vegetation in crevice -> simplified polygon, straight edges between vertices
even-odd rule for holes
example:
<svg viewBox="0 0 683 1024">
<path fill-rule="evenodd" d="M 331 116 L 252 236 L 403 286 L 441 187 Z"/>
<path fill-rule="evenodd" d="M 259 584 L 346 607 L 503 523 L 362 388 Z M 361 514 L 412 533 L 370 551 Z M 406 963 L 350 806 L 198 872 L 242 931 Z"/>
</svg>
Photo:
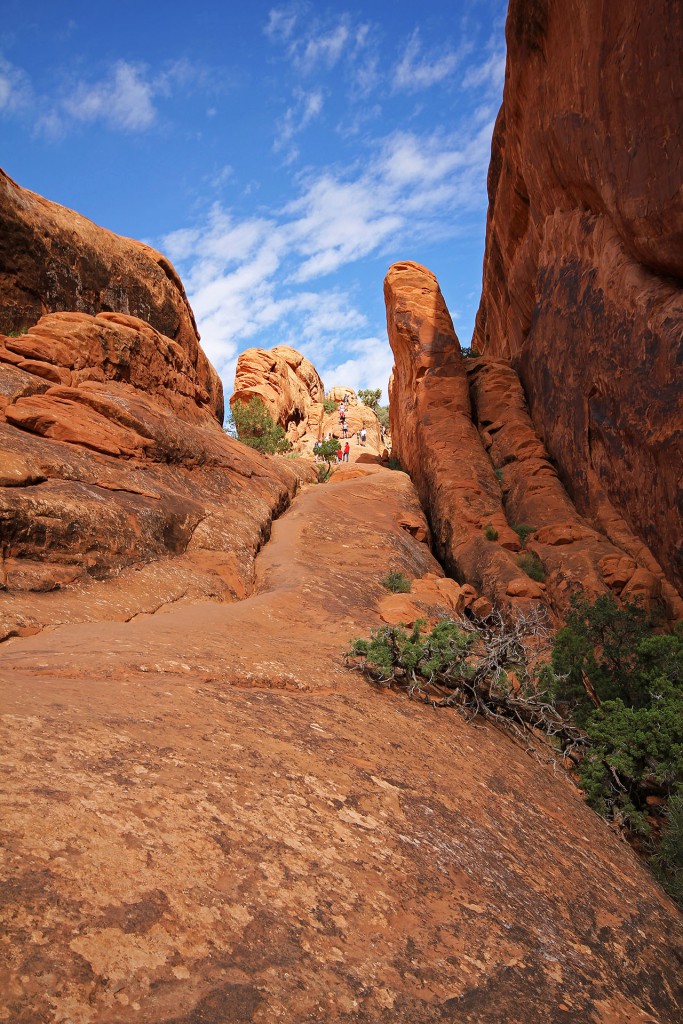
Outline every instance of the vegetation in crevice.
<svg viewBox="0 0 683 1024">
<path fill-rule="evenodd" d="M 402 573 L 398 571 L 390 571 L 381 581 L 382 585 L 394 593 L 409 593 L 412 587 L 411 580 Z"/>
<path fill-rule="evenodd" d="M 497 611 L 483 621 L 466 616 L 458 620 L 444 620 L 430 630 L 420 621 L 410 630 L 402 626 L 384 626 L 367 639 L 355 639 L 346 655 L 348 663 L 379 684 L 394 686 L 435 707 L 454 707 L 468 716 L 479 715 L 504 728 L 542 760 L 570 766 L 589 804 L 605 818 L 617 824 L 641 855 L 648 859 L 657 878 L 672 897 L 683 903 L 683 627 L 669 634 L 658 631 L 642 607 L 634 603 L 619 604 L 610 594 L 591 600 L 575 594 L 565 626 L 554 636 L 539 612 L 507 620 Z"/>
<path fill-rule="evenodd" d="M 227 430 L 237 436 L 240 441 L 263 453 L 270 454 L 283 454 L 291 449 L 291 444 L 287 439 L 285 431 L 280 425 L 275 423 L 262 400 L 257 395 L 246 402 L 237 401 L 231 408 L 230 418 L 228 422 Z"/>
<path fill-rule="evenodd" d="M 537 582 L 545 582 L 545 570 L 542 562 L 538 555 L 532 552 L 525 551 L 517 557 L 516 561 L 519 568 L 528 576 L 533 580 Z"/>
<path fill-rule="evenodd" d="M 499 534 L 497 530 L 493 526 L 490 522 L 485 525 L 483 529 L 484 537 L 489 541 L 493 542 L 498 540 Z"/>
</svg>

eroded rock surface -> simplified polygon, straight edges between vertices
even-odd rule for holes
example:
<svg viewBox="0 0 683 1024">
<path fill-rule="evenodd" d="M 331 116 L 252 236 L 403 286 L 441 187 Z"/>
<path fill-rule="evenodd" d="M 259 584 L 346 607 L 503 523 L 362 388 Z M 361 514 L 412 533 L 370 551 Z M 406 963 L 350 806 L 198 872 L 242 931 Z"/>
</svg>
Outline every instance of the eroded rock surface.
<svg viewBox="0 0 683 1024">
<path fill-rule="evenodd" d="M 208 386 L 211 401 L 222 415 L 222 388 L 218 377 L 201 349 L 194 316 L 177 273 L 167 258 L 143 243 L 119 236 L 96 225 L 81 215 L 22 188 L 0 170 L 0 333 L 22 330 L 35 324 L 44 313 L 67 311 L 91 313 L 118 312 L 140 318 L 179 346 Z"/>
<path fill-rule="evenodd" d="M 439 557 L 459 581 L 472 584 L 501 608 L 548 602 L 559 620 L 567 612 L 572 594 L 580 590 L 595 596 L 608 590 L 625 600 L 641 600 L 647 608 L 663 609 L 671 621 L 683 617 L 683 602 L 648 549 L 636 540 L 620 518 L 610 521 L 607 512 L 590 520 L 580 515 L 564 488 L 531 419 L 520 380 L 507 360 L 488 357 L 463 359 L 457 337 L 434 275 L 415 263 L 400 263 L 391 268 L 385 281 L 388 333 L 396 361 L 390 387 L 393 451 L 414 480 L 430 520 Z M 530 570 L 543 576 L 541 582 L 528 577 L 529 557 L 537 560 Z M 519 529 L 531 535 L 522 551 Z"/>
<path fill-rule="evenodd" d="M 299 425 L 306 421 L 311 407 L 321 403 L 324 398 L 324 386 L 312 363 L 293 348 L 286 346 L 277 346 L 270 350 L 255 348 L 248 349 L 239 356 L 236 369 L 234 391 L 230 401 L 231 407 L 237 402 L 247 403 L 255 397 L 260 398 L 275 422 L 284 428 L 296 439 L 299 433 Z"/>
<path fill-rule="evenodd" d="M 561 482 L 544 446 L 533 426 L 520 379 L 507 361 L 490 357 L 469 358 L 466 363 L 475 417 L 484 445 L 501 479 L 506 515 L 511 524 L 530 534 L 524 548 L 540 559 L 545 571 L 549 598 L 560 616 L 568 611 L 571 595 L 580 589 L 592 598 L 608 590 L 623 600 L 639 600 L 650 610 L 664 606 L 670 619 L 683 619 L 683 603 L 649 552 L 641 544 L 634 558 L 627 548 L 619 547 L 578 513 Z"/>
<path fill-rule="evenodd" d="M 226 436 L 217 420 L 217 397 L 201 360 L 197 367 L 181 346 L 138 319 L 118 314 L 57 313 L 45 316 L 22 337 L 0 337 L 0 519 L 2 526 L 0 636 L 33 631 L 53 621 L 129 616 L 174 601 L 200 595 L 226 601 L 245 596 L 252 584 L 254 556 L 269 533 L 272 519 L 286 507 L 302 480 L 312 476 L 311 468 L 261 456 Z"/>
<path fill-rule="evenodd" d="M 659 0 L 642 6 L 595 0 L 583 6 L 581 17 L 568 17 L 564 5 L 511 0 L 506 29 L 508 53 L 504 99 L 494 134 L 489 179 L 489 208 L 483 291 L 472 347 L 491 355 L 510 357 L 525 386 L 534 422 L 579 507 L 633 555 L 644 543 L 680 593 L 683 582 L 681 483 L 683 471 L 683 381 L 680 368 L 683 339 L 683 161 L 677 127 L 683 120 L 683 101 L 680 86 L 680 41 L 683 7 L 679 0 Z"/>
<path fill-rule="evenodd" d="M 519 569 L 514 556 L 520 549 L 519 539 L 506 520 L 500 485 L 473 420 L 467 375 L 452 321 L 433 273 L 418 264 L 407 262 L 392 265 L 385 280 L 388 334 L 395 360 L 390 393 L 390 410 L 393 451 L 414 482 L 429 517 L 438 556 L 453 576 L 482 590 L 500 606 L 544 600 L 544 585 L 534 582 Z M 486 537 L 493 530 L 498 535 L 494 542 Z"/>
<path fill-rule="evenodd" d="M 341 662 L 348 641 L 381 623 L 382 577 L 390 567 L 418 580 L 414 600 L 458 604 L 460 597 L 428 552 L 425 520 L 406 474 L 357 466 L 341 470 L 329 485 L 306 489 L 274 526 L 271 540 L 258 557 L 254 596 L 233 605 L 199 602 L 123 623 L 74 624 L 0 647 L 3 785 L 4 1007 L 15 1024 L 68 1017 L 75 1024 L 310 1020 L 392 1022 L 572 1020 L 672 1024 L 680 1018 L 682 919 L 630 850 L 586 805 L 572 784 L 544 768 L 496 731 L 371 687 Z"/>
</svg>

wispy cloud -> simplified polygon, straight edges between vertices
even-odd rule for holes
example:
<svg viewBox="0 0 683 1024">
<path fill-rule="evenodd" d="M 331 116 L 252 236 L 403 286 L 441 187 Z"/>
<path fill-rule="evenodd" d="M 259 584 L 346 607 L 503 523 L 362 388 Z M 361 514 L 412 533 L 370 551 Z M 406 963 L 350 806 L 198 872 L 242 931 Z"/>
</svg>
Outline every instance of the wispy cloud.
<svg viewBox="0 0 683 1024">
<path fill-rule="evenodd" d="M 310 73 L 321 65 L 329 70 L 337 64 L 351 38 L 351 33 L 345 18 L 329 30 L 310 34 L 294 52 L 294 58 L 297 65 L 302 72 L 306 74 Z"/>
<path fill-rule="evenodd" d="M 13 114 L 19 112 L 31 103 L 32 95 L 31 85 L 28 77 L 23 70 L 10 62 L 0 55 L 0 114 Z"/>
<path fill-rule="evenodd" d="M 105 79 L 92 83 L 80 82 L 62 102 L 62 110 L 69 117 L 80 122 L 102 121 L 115 128 L 128 132 L 137 132 L 148 128 L 156 121 L 157 113 L 153 100 L 154 94 L 158 89 L 147 76 L 147 68 L 120 60 Z"/>
<path fill-rule="evenodd" d="M 396 67 L 393 78 L 393 88 L 397 91 L 415 92 L 432 86 L 448 78 L 456 68 L 463 56 L 463 50 L 458 51 L 445 47 L 431 53 L 424 54 L 419 31 L 417 28 L 410 38 Z"/>
<path fill-rule="evenodd" d="M 424 242 L 458 233 L 458 215 L 485 206 L 485 184 L 491 129 L 490 123 L 469 137 L 396 133 L 378 142 L 371 160 L 342 174 L 328 168 L 300 179 L 300 194 L 284 206 L 271 209 L 262 217 L 241 220 L 217 203 L 202 224 L 170 233 L 161 244 L 179 267 L 201 326 L 204 348 L 222 373 L 228 393 L 232 390 L 236 353 L 253 344 L 290 343 L 305 350 L 318 368 L 338 366 L 340 349 L 359 361 L 354 372 L 362 383 L 380 387 L 387 383 L 371 374 L 388 371 L 391 358 L 384 353 L 376 364 L 361 354 L 366 350 L 357 337 L 368 325 L 349 294 L 326 281 L 332 273 L 368 257 L 400 258 L 413 241 Z"/>
<path fill-rule="evenodd" d="M 322 111 L 324 102 L 322 89 L 317 89 L 310 91 L 296 89 L 294 95 L 294 102 L 286 111 L 279 125 L 273 147 L 275 152 L 286 151 L 286 162 L 291 162 L 298 154 L 296 147 L 292 145 L 293 139 L 309 125 Z"/>
<path fill-rule="evenodd" d="M 294 3 L 278 8 L 274 8 L 270 10 L 267 23 L 264 28 L 265 35 L 273 42 L 285 42 L 289 40 L 293 33 L 298 18 L 301 11 L 301 4 Z"/>
<path fill-rule="evenodd" d="M 506 58 L 505 51 L 501 49 L 491 53 L 484 62 L 470 66 L 463 79 L 463 85 L 467 88 L 480 87 L 484 86 L 499 92 L 504 82 Z"/>
</svg>

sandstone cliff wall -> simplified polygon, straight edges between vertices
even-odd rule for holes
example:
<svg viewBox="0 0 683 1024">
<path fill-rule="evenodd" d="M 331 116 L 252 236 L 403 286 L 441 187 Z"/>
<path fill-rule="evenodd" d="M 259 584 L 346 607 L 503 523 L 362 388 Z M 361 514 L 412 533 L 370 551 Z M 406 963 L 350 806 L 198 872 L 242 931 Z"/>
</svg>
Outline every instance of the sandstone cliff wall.
<svg viewBox="0 0 683 1024">
<path fill-rule="evenodd" d="M 595 595 L 610 591 L 621 597 L 662 603 L 671 619 L 683 616 L 683 604 L 647 547 L 631 543 L 632 535 L 625 529 L 601 530 L 579 513 L 564 487 L 531 420 L 520 380 L 507 360 L 490 358 L 464 359 L 435 275 L 416 263 L 398 263 L 389 270 L 385 282 L 388 334 L 396 362 L 389 391 L 393 451 L 413 480 L 429 518 L 437 554 L 457 580 L 473 585 L 501 607 L 523 607 L 536 603 L 549 606 L 559 618 L 567 611 L 572 594 L 581 589 Z M 545 581 L 533 580 L 527 573 L 529 556 L 542 565 Z M 521 532 L 530 534 L 523 553 Z"/>
<path fill-rule="evenodd" d="M 489 178 L 489 207 L 481 305 L 472 346 L 480 352 L 510 358 L 526 389 L 534 423 L 578 508 L 632 554 L 645 559 L 644 544 L 680 591 L 683 584 L 681 477 L 683 473 L 683 381 L 680 370 L 683 346 L 683 151 L 680 138 L 683 108 L 680 44 L 683 33 L 683 4 L 678 0 L 655 0 L 647 4 L 618 4 L 603 0 L 573 6 L 559 0 L 511 0 L 506 29 L 508 53 L 504 99 L 494 133 Z"/>
<path fill-rule="evenodd" d="M 200 347 L 196 323 L 182 284 L 170 261 L 160 253 L 143 243 L 119 236 L 96 225 L 81 215 L 22 188 L 0 170 L 0 332 L 21 331 L 35 324 L 43 314 L 60 311 L 73 311 L 94 314 L 109 312 L 131 315 L 147 322 L 158 332 L 181 347 L 201 381 L 219 422 L 223 420 L 223 397 L 220 379 Z"/>
<path fill-rule="evenodd" d="M 35 631 L 55 622 L 129 617 L 180 600 L 202 597 L 223 602 L 246 596 L 252 584 L 255 555 L 269 535 L 272 520 L 284 509 L 312 469 L 263 457 L 226 436 L 221 427 L 223 406 L 221 381 L 201 350 L 193 316 L 180 282 L 165 258 L 142 244 L 109 233 L 77 214 L 20 188 L 0 171 L 0 322 L 8 333 L 0 335 L 0 638 Z"/>
</svg>

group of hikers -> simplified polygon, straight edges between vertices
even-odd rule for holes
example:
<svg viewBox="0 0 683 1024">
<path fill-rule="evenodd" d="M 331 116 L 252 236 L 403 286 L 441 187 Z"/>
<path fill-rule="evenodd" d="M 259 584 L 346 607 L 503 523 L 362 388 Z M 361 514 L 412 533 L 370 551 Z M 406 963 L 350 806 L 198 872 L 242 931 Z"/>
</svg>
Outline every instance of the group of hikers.
<svg viewBox="0 0 683 1024">
<path fill-rule="evenodd" d="M 336 463 L 349 462 L 350 458 L 350 450 L 348 425 L 346 420 L 347 404 L 348 399 L 341 402 L 339 408 L 339 423 L 342 435 L 339 441 L 337 450 L 334 456 Z M 357 444 L 361 446 L 365 446 L 367 438 L 367 432 L 364 425 L 356 431 Z M 320 456 L 320 450 L 322 446 L 322 442 L 316 441 L 313 446 L 313 453 L 317 461 Z M 333 432 L 328 432 L 325 436 L 324 441 L 327 442 L 333 439 Z"/>
<path fill-rule="evenodd" d="M 350 442 L 345 434 L 343 439 L 339 439 L 337 451 L 333 457 L 337 463 L 348 462 L 350 458 Z M 361 446 L 365 446 L 367 438 L 367 433 L 364 426 L 356 432 L 357 444 Z M 323 442 L 317 440 L 313 446 L 313 453 L 316 460 L 321 457 L 320 452 Z M 333 433 L 327 433 L 324 439 L 325 442 L 333 440 Z M 342 440 L 344 440 L 344 444 L 342 446 Z"/>
</svg>

